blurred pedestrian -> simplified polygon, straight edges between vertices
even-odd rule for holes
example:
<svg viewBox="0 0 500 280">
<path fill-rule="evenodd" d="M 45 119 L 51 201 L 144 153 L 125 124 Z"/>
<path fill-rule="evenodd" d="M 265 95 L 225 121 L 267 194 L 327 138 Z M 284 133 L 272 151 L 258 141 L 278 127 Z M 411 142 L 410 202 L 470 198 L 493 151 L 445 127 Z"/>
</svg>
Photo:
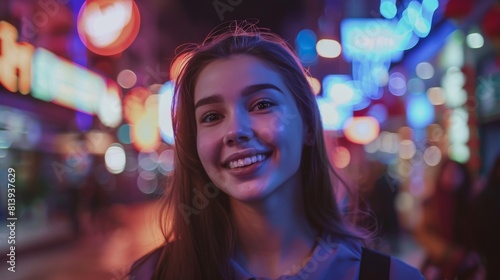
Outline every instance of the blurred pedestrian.
<svg viewBox="0 0 500 280">
<path fill-rule="evenodd" d="M 478 252 L 482 257 L 486 270 L 486 280 L 500 279 L 500 155 L 497 157 L 489 176 L 485 189 L 479 195 L 475 203 L 475 221 L 474 225 L 475 233 L 474 237 Z"/>
<path fill-rule="evenodd" d="M 445 159 L 440 166 L 435 182 L 434 192 L 429 199 L 424 202 L 421 221 L 415 232 L 417 240 L 424 247 L 426 258 L 421 269 L 426 279 L 472 279 L 479 269 L 479 259 L 472 249 L 471 224 L 471 204 L 469 200 L 471 189 L 471 179 L 466 166 L 450 159 Z"/>
</svg>

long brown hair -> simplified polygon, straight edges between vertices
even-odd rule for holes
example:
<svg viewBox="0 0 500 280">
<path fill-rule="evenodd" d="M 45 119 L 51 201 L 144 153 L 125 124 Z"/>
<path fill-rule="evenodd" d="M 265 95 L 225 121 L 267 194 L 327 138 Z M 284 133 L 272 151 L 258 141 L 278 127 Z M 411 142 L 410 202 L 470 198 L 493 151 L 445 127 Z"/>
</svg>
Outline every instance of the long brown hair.
<svg viewBox="0 0 500 280">
<path fill-rule="evenodd" d="M 217 188 L 210 180 L 200 161 L 196 144 L 197 135 L 194 111 L 194 89 L 199 74 L 210 62 L 236 55 L 248 55 L 259 59 L 279 74 L 292 94 L 303 122 L 310 130 L 313 137 L 312 144 L 303 146 L 301 163 L 303 196 L 306 215 L 312 226 L 320 231 L 326 231 L 339 237 L 358 238 L 348 227 L 343 215 L 339 210 L 334 194 L 330 174 L 333 170 L 327 158 L 319 110 L 313 93 L 307 80 L 305 71 L 289 46 L 278 36 L 251 26 L 243 26 L 237 24 L 229 29 L 212 35 L 200 45 L 188 50 L 189 58 L 184 64 L 176 81 L 172 110 L 173 127 L 175 138 L 175 169 L 163 199 L 161 223 L 166 240 L 175 240 L 167 245 L 168 249 L 163 251 L 154 274 L 154 279 L 230 279 L 234 276 L 230 261 L 235 242 L 235 233 L 230 220 L 230 212 L 228 196 Z"/>
</svg>

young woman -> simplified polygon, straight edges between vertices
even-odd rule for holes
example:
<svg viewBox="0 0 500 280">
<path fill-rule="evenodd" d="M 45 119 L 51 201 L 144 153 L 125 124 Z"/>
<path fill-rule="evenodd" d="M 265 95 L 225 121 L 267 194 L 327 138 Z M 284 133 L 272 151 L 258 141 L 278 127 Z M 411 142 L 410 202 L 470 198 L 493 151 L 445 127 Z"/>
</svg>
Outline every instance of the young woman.
<svg viewBox="0 0 500 280">
<path fill-rule="evenodd" d="M 176 153 L 174 174 L 166 193 L 162 221 L 167 244 L 133 264 L 130 279 L 357 279 L 364 273 L 360 265 L 363 252 L 360 238 L 348 226 L 336 203 L 330 175 L 332 171 L 326 155 L 319 110 L 301 64 L 286 43 L 275 35 L 250 28 L 237 27 L 209 39 L 189 52 L 189 57 L 176 81 L 173 114 Z M 385 279 L 423 279 L 417 270 L 394 258 L 379 256 L 386 275 Z M 377 267 L 379 262 L 371 263 L 366 260 L 364 267 Z"/>
</svg>

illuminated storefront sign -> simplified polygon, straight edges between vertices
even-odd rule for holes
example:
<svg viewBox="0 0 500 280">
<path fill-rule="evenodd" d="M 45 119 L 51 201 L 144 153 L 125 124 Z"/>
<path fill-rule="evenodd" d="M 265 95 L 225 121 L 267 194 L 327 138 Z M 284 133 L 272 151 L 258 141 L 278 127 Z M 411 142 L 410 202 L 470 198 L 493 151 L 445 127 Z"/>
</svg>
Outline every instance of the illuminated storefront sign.
<svg viewBox="0 0 500 280">
<path fill-rule="evenodd" d="M 31 62 L 34 50 L 32 45 L 25 43 L 17 43 L 18 33 L 15 27 L 4 21 L 0 21 L 0 83 L 8 90 L 12 92 L 20 92 L 23 94 L 28 94 L 31 86 Z"/>
<path fill-rule="evenodd" d="M 0 72 L 0 82 L 8 91 L 28 94 L 31 90 L 31 95 L 35 98 L 54 103 L 93 115 L 97 114 L 103 123 L 108 126 L 117 126 L 121 121 L 121 91 L 116 83 L 60 57 L 42 48 L 35 49 L 32 45 L 17 42 L 17 31 L 13 26 L 4 21 L 0 21 Z M 104 102 L 106 106 L 101 106 Z"/>
<path fill-rule="evenodd" d="M 401 60 L 402 52 L 407 49 L 406 45 L 408 42 L 408 33 L 398 32 L 397 26 L 395 21 L 380 19 L 344 19 L 341 24 L 341 37 L 343 54 L 347 60 L 384 60 L 388 59 L 394 61 Z"/>
</svg>

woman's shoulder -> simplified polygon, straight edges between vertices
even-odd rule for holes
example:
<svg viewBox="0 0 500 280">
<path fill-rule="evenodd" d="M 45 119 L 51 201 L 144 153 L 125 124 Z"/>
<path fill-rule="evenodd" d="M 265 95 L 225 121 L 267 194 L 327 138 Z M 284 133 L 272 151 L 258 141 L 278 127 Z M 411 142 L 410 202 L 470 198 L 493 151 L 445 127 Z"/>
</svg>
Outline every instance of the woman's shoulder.
<svg viewBox="0 0 500 280">
<path fill-rule="evenodd" d="M 129 280 L 139 280 L 152 279 L 154 272 L 160 257 L 162 253 L 167 248 L 167 244 L 162 246 L 143 256 L 137 260 L 133 263 L 130 269 Z"/>
<path fill-rule="evenodd" d="M 391 256 L 391 258 L 390 279 L 393 280 L 405 279 L 411 280 L 415 279 L 416 280 L 424 279 L 424 278 L 420 271 L 414 267 L 395 257 Z"/>
<path fill-rule="evenodd" d="M 318 273 L 318 275 L 326 275 L 315 279 L 328 279 L 333 276 L 341 278 L 337 279 L 358 279 L 362 270 L 361 266 L 364 262 L 364 275 L 366 271 L 381 275 L 388 275 L 390 280 L 397 280 L 401 279 L 418 280 L 424 279 L 419 270 L 402 261 L 396 257 L 390 256 L 375 250 L 366 249 L 360 241 L 350 238 L 340 238 L 332 234 L 323 234 L 316 249 L 312 258 L 313 263 L 310 266 L 317 266 L 319 271 L 325 267 L 325 273 Z M 367 254 L 366 250 L 372 253 L 373 254 Z M 374 279 L 369 276 L 367 279 Z M 382 277 L 387 280 L 387 276 Z M 386 266 L 385 268 L 380 266 Z"/>
</svg>

